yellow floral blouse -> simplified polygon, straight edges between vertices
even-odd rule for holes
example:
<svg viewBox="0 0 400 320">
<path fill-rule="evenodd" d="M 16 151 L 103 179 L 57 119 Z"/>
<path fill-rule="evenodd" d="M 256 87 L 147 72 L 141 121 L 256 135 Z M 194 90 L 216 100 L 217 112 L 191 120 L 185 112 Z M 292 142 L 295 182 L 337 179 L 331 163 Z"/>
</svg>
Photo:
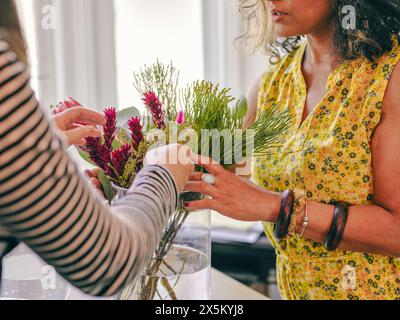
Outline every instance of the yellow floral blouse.
<svg viewBox="0 0 400 320">
<path fill-rule="evenodd" d="M 383 98 L 392 72 L 396 64 L 400 59 L 400 46 L 394 36 L 394 49 L 382 56 L 375 64 L 363 58 L 345 62 L 332 72 L 327 81 L 326 95 L 301 125 L 301 121 L 306 100 L 307 90 L 301 67 L 307 43 L 303 42 L 276 65 L 269 67 L 262 80 L 259 95 L 259 108 L 266 108 L 275 103 L 290 110 L 294 118 L 292 127 L 281 137 L 278 148 L 272 149 L 269 155 L 256 158 L 253 171 L 253 177 L 258 185 L 272 191 L 281 192 L 287 189 L 296 189 L 305 191 L 309 200 L 322 203 L 330 203 L 334 201 L 343 201 L 353 205 L 372 205 L 374 200 L 374 181 L 371 151 L 371 141 L 373 133 L 380 121 Z M 273 237 L 273 224 L 266 223 L 265 228 L 267 235 L 276 249 L 278 282 L 282 297 L 288 299 L 400 299 L 400 259 L 390 257 L 337 250 L 333 252 L 327 252 L 321 244 L 292 235 L 278 243 Z"/>
</svg>

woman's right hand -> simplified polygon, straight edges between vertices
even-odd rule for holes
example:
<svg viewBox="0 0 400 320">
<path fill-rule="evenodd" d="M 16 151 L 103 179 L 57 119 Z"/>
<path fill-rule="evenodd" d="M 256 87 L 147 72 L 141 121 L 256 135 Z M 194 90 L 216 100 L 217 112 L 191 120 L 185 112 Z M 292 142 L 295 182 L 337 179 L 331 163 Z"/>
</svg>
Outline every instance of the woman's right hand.
<svg viewBox="0 0 400 320">
<path fill-rule="evenodd" d="M 185 186 L 189 180 L 190 175 L 194 172 L 194 164 L 191 158 L 191 149 L 186 146 L 178 144 L 169 145 L 154 149 L 148 152 L 145 159 L 144 164 L 145 166 L 152 165 L 160 165 L 168 169 L 174 178 L 177 184 L 179 193 L 183 191 Z"/>
</svg>

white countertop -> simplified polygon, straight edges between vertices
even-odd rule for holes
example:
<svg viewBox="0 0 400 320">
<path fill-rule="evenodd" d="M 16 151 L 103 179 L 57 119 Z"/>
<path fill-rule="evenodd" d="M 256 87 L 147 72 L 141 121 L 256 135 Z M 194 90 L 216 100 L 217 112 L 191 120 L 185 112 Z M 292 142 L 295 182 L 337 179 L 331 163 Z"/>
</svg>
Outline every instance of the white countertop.
<svg viewBox="0 0 400 320">
<path fill-rule="evenodd" d="M 212 282 L 211 291 L 211 299 L 214 300 L 270 300 L 267 297 L 248 287 L 228 276 L 218 271 L 219 270 L 212 269 L 211 276 L 211 284 Z M 81 293 L 78 289 L 73 289 L 70 294 L 69 300 L 94 300 L 97 298 L 90 297 Z"/>
</svg>

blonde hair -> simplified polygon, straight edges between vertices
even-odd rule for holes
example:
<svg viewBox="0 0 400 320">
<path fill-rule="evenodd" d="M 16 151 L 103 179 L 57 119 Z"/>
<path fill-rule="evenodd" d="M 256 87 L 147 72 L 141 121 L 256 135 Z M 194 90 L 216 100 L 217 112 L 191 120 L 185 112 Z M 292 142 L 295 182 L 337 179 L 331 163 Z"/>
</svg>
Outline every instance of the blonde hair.
<svg viewBox="0 0 400 320">
<path fill-rule="evenodd" d="M 267 9 L 265 0 L 239 0 L 239 11 L 244 23 L 244 33 L 240 37 L 240 39 L 244 40 L 245 46 L 253 53 L 259 50 L 263 51 L 265 53 L 269 53 L 267 49 L 268 44 L 276 40 L 274 29 L 274 25 Z"/>
<path fill-rule="evenodd" d="M 287 53 L 294 49 L 303 37 L 294 37 L 285 39 L 281 42 L 278 38 L 275 31 L 275 26 L 270 11 L 267 7 L 267 0 L 239 0 L 239 12 L 242 18 L 244 25 L 244 32 L 237 40 L 243 41 L 245 47 L 252 55 L 257 51 L 259 51 L 270 57 L 270 63 L 275 64 L 279 62 L 282 52 L 283 51 L 278 49 L 281 48 Z"/>
</svg>

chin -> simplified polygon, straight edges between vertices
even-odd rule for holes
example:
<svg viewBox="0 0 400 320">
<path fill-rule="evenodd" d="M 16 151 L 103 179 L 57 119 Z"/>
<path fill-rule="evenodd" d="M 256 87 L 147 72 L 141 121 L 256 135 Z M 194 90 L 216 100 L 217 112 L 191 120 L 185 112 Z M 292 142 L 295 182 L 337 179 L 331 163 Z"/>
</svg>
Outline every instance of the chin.
<svg viewBox="0 0 400 320">
<path fill-rule="evenodd" d="M 283 38 L 287 38 L 299 36 L 302 36 L 306 34 L 307 33 L 303 31 L 305 30 L 300 30 L 296 28 L 290 28 L 285 26 L 281 26 L 277 25 L 275 28 L 276 35 L 279 37 Z"/>
</svg>

